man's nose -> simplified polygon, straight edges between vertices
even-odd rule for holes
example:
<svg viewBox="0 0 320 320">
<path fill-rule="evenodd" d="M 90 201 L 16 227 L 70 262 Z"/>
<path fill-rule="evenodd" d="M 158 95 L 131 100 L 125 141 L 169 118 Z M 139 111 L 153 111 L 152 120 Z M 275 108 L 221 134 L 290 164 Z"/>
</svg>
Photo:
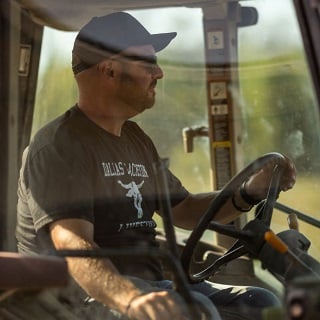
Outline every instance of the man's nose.
<svg viewBox="0 0 320 320">
<path fill-rule="evenodd" d="M 164 75 L 163 72 L 162 68 L 157 64 L 154 64 L 152 70 L 152 75 L 154 79 L 159 79 L 163 78 Z"/>
</svg>

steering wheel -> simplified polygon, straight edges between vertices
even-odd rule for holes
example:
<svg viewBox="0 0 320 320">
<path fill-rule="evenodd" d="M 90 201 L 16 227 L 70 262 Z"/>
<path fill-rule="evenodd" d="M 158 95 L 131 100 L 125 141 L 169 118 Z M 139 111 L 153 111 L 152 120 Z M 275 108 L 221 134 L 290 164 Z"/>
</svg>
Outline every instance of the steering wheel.
<svg viewBox="0 0 320 320">
<path fill-rule="evenodd" d="M 279 183 L 284 170 L 284 166 L 285 160 L 284 156 L 279 153 L 268 153 L 255 160 L 247 166 L 230 180 L 213 200 L 188 239 L 181 255 L 181 260 L 182 266 L 190 282 L 198 282 L 206 279 L 217 271 L 223 265 L 249 252 L 243 245 L 241 241 L 237 240 L 231 248 L 222 256 L 206 268 L 195 274 L 191 274 L 190 269 L 191 261 L 196 247 L 206 229 L 210 229 L 226 235 L 246 241 L 252 241 L 252 233 L 243 229 L 238 231 L 233 225 L 226 225 L 217 223 L 212 221 L 215 214 L 239 188 L 242 183 L 268 163 L 273 161 L 274 165 L 273 175 L 270 182 L 269 189 L 266 199 L 261 207 L 254 220 L 259 219 L 263 221 L 268 226 L 270 226 L 274 206 L 279 193 Z"/>
</svg>

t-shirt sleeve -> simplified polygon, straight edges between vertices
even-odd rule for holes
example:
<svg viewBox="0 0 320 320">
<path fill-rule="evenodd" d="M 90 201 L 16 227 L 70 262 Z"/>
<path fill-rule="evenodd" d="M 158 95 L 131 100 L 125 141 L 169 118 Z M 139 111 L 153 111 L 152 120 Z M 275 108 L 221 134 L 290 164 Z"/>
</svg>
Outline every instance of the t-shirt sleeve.
<svg viewBox="0 0 320 320">
<path fill-rule="evenodd" d="M 81 218 L 93 222 L 93 211 L 92 186 L 89 167 L 87 163 L 85 153 L 78 150 L 69 150 L 77 147 L 73 146 L 67 148 L 59 147 L 53 144 L 49 144 L 41 149 L 35 154 L 29 153 L 26 162 L 24 174 L 26 183 L 29 193 L 29 205 L 32 209 L 34 224 L 37 231 L 46 225 L 58 219 L 73 218 Z"/>
</svg>

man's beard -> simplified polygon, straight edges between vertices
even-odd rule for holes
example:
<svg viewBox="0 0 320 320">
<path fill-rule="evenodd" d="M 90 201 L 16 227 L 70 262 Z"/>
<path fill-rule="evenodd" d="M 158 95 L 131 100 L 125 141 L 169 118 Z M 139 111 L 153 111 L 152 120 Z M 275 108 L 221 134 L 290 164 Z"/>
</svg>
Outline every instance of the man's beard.
<svg viewBox="0 0 320 320">
<path fill-rule="evenodd" d="M 144 110 L 152 108 L 155 103 L 155 93 L 151 95 L 150 90 L 156 87 L 157 81 L 156 79 L 150 84 L 149 88 L 142 88 L 141 86 L 137 85 L 137 81 L 133 79 L 133 77 L 127 73 L 123 71 L 121 78 L 121 83 L 124 89 L 125 93 L 122 91 L 121 93 L 122 99 L 134 109 L 138 113 L 142 113 Z"/>
</svg>

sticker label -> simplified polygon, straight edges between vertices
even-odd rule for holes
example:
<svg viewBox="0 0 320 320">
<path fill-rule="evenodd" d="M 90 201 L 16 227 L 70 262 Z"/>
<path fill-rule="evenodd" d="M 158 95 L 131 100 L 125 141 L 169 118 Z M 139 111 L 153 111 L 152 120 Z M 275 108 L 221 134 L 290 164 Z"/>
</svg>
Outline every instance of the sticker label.
<svg viewBox="0 0 320 320">
<path fill-rule="evenodd" d="M 226 104 L 218 104 L 220 105 L 216 104 L 218 105 L 212 105 L 211 108 L 211 114 L 214 115 L 227 115 L 228 113 L 228 105 Z"/>
<path fill-rule="evenodd" d="M 207 41 L 208 49 L 211 50 L 223 49 L 224 47 L 224 43 L 223 32 L 221 31 L 211 31 L 207 32 Z"/>
<path fill-rule="evenodd" d="M 210 85 L 210 98 L 213 100 L 217 100 L 226 99 L 227 97 L 227 93 L 226 82 L 211 82 Z"/>
</svg>

